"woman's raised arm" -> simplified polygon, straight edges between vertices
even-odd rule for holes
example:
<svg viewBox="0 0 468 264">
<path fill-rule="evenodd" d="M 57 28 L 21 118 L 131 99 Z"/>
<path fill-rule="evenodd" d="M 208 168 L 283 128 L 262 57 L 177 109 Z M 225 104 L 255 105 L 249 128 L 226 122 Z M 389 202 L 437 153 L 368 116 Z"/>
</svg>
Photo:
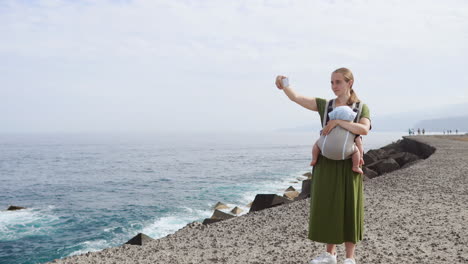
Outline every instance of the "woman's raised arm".
<svg viewBox="0 0 468 264">
<path fill-rule="evenodd" d="M 286 77 L 284 76 L 277 76 L 276 80 L 276 84 L 277 88 L 283 90 L 290 100 L 310 110 L 314 111 L 318 111 L 317 105 L 316 102 L 315 97 L 309 97 L 298 94 L 289 86 L 288 87 L 284 87 L 283 88 L 281 80 Z"/>
</svg>

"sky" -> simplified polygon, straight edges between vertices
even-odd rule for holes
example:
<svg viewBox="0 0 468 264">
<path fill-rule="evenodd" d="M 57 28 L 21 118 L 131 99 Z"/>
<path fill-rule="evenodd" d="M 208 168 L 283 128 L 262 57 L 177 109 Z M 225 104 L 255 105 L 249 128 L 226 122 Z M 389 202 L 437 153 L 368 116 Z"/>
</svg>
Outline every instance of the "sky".
<svg viewBox="0 0 468 264">
<path fill-rule="evenodd" d="M 468 1 L 401 1 L 385 0 L 334 1 L 298 0 L 285 1 L 141 0 L 129 1 L 53 0 L 0 0 L 0 133 L 152 132 L 203 131 L 266 131 L 321 123 L 317 113 L 303 108 L 290 100 L 274 83 L 277 75 L 289 76 L 291 87 L 299 94 L 333 99 L 330 83 L 331 71 L 341 67 L 351 68 L 355 78 L 354 89 L 361 100 L 369 106 L 372 119 L 403 112 L 428 109 L 432 105 L 468 104 L 468 77 L 466 73 L 468 54 Z"/>
</svg>

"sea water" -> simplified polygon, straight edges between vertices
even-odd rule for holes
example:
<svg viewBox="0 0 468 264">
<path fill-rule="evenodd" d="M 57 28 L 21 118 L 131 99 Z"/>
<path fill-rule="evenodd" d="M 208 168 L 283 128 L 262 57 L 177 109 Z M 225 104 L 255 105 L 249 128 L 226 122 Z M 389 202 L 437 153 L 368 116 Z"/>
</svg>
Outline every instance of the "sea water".
<svg viewBox="0 0 468 264">
<path fill-rule="evenodd" d="M 310 170 L 311 148 L 318 136 L 311 132 L 259 132 L 255 133 L 183 133 L 161 134 L 72 134 L 0 135 L 0 211 L 0 263 L 44 263 L 55 259 L 121 245 L 139 233 L 144 233 L 153 238 L 163 237 L 178 230 L 188 223 L 211 217 L 216 202 L 223 202 L 230 207 L 226 212 L 237 206 L 243 210 L 241 215 L 248 212 L 247 204 L 252 201 L 257 193 L 274 193 L 280 195 L 290 186 L 300 190 L 302 175 Z M 364 137 L 365 150 L 380 147 L 399 139 L 404 133 L 384 133 L 374 132 Z M 22 206 L 28 209 L 15 211 L 3 211 L 10 205 Z"/>
</svg>

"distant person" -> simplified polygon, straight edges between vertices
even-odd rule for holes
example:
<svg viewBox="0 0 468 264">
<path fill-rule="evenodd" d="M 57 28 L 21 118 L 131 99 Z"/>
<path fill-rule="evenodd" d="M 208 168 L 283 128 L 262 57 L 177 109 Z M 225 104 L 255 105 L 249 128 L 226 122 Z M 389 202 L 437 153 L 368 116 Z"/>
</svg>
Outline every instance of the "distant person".
<svg viewBox="0 0 468 264">
<path fill-rule="evenodd" d="M 423 127 L 422 132 L 423 136 L 425 133 L 425 129 Z"/>
<path fill-rule="evenodd" d="M 417 131 L 419 136 L 421 133 L 421 131 L 418 127 L 418 129 Z"/>
<path fill-rule="evenodd" d="M 409 135 L 413 134 L 412 133 L 411 129 L 408 129 L 408 130 Z"/>
<path fill-rule="evenodd" d="M 313 175 L 311 185 L 310 210 L 308 239 L 327 244 L 325 252 L 309 262 L 311 263 L 337 263 L 336 244 L 345 243 L 346 257 L 343 264 L 355 264 L 354 255 L 356 243 L 362 240 L 364 227 L 364 210 L 363 175 L 352 171 L 353 164 L 350 158 L 343 160 L 333 160 L 319 154 L 317 162 L 313 169 Z M 362 110 L 357 122 L 338 120 L 325 120 L 322 134 L 327 135 L 336 127 L 340 127 L 357 135 L 367 135 L 371 127 L 369 108 L 359 100 L 353 88 L 354 78 L 352 72 L 346 68 L 339 68 L 331 74 L 331 88 L 336 96 L 335 101 L 335 106 L 350 106 L 354 103 L 361 102 Z M 286 76 L 276 76 L 276 86 L 287 95 L 289 99 L 307 109 L 318 112 L 321 119 L 328 110 L 326 104 L 327 100 L 298 94 L 288 85 L 283 86 L 283 80 Z"/>
<path fill-rule="evenodd" d="M 457 135 L 458 133 L 458 129 L 457 128 L 455 132 L 456 132 Z"/>
</svg>

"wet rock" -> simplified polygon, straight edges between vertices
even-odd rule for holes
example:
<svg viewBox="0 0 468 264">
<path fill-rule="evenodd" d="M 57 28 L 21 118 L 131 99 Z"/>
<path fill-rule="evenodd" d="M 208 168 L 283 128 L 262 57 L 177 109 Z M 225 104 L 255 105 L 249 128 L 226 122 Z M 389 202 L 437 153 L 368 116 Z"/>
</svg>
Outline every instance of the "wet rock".
<svg viewBox="0 0 468 264">
<path fill-rule="evenodd" d="M 16 206 L 10 205 L 7 210 L 12 210 L 10 211 L 15 210 L 28 209 L 26 207 Z"/>
<path fill-rule="evenodd" d="M 127 242 L 125 244 L 135 245 L 139 245 L 142 246 L 148 243 L 149 242 L 154 240 L 154 239 L 142 233 L 140 233 L 138 234 Z"/>
</svg>

